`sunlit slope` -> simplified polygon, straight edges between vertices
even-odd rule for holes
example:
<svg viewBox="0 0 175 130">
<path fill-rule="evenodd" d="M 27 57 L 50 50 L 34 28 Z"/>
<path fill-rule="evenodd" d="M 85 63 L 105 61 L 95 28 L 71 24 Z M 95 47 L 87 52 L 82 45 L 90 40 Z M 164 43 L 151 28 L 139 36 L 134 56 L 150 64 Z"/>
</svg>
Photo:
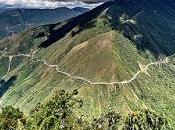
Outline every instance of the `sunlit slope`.
<svg viewBox="0 0 175 130">
<path fill-rule="evenodd" d="M 168 47 L 171 43 L 165 45 L 162 43 L 168 43 L 169 38 L 166 37 L 156 44 L 155 40 L 160 36 L 153 36 L 149 38 L 150 35 L 146 35 L 148 30 L 155 34 L 150 28 L 149 23 L 145 21 L 134 19 L 137 24 L 128 23 L 123 25 L 119 21 L 120 17 L 125 13 L 131 17 L 128 9 L 136 10 L 136 7 L 131 7 L 130 4 L 125 6 L 121 3 L 112 3 L 97 9 L 100 13 L 94 14 L 93 10 L 83 15 L 76 19 L 76 24 L 72 24 L 70 20 L 54 25 L 49 25 L 43 26 L 29 30 L 12 39 L 4 39 L 0 45 L 1 50 L 6 50 L 7 53 L 12 51 L 12 54 L 27 54 L 36 51 L 34 58 L 22 56 L 20 57 L 13 58 L 10 72 L 5 79 L 7 80 L 14 76 L 17 78 L 15 83 L 3 95 L 1 99 L 2 105 L 6 105 L 10 104 L 20 108 L 24 111 L 28 111 L 32 108 L 39 102 L 46 100 L 49 95 L 53 92 L 60 89 L 66 89 L 67 91 L 75 89 L 79 90 L 79 96 L 83 98 L 84 102 L 83 108 L 80 113 L 83 113 L 87 119 L 98 115 L 102 112 L 112 109 L 121 112 L 128 112 L 142 108 L 148 107 L 160 113 L 162 113 L 174 120 L 175 94 L 175 68 L 173 60 L 173 45 Z M 169 61 L 168 63 L 150 65 L 146 72 L 141 72 L 137 74 L 140 70 L 139 64 L 146 65 L 162 59 L 157 57 L 168 57 Z M 8 58 L 2 58 L 0 64 L 1 77 L 6 74 L 8 67 Z M 165 5 L 173 10 L 169 15 L 165 15 L 168 27 L 173 27 L 173 25 L 169 23 L 173 18 L 168 16 L 174 11 L 171 6 L 167 5 Z M 141 33 L 144 38 L 138 41 L 134 41 L 133 36 Z M 163 46 L 152 49 L 145 45 L 153 46 L 153 43 L 157 45 L 161 44 Z M 159 21 L 155 21 L 152 16 L 149 20 L 158 26 Z M 164 29 L 158 28 L 160 34 L 164 34 L 163 29 L 168 31 L 166 27 Z M 168 53 L 163 51 L 163 47 L 171 49 Z M 151 4 L 145 4 L 144 8 L 148 8 Z M 143 8 L 144 2 L 137 6 Z M 148 26 L 140 30 L 138 28 L 144 27 L 141 25 Z M 141 49 L 139 46 L 142 42 L 143 39 L 143 45 Z M 59 34 L 58 30 L 61 30 L 63 35 Z M 57 36 L 55 40 L 50 36 Z M 139 8 L 138 8 L 136 12 L 140 12 Z M 155 9 L 154 6 L 149 8 Z M 141 17 L 146 18 L 142 14 Z M 91 16 L 86 20 L 87 16 Z M 171 41 L 174 42 L 172 37 Z M 172 121 L 174 126 L 175 122 Z M 114 10 L 116 15 L 114 16 Z"/>
</svg>

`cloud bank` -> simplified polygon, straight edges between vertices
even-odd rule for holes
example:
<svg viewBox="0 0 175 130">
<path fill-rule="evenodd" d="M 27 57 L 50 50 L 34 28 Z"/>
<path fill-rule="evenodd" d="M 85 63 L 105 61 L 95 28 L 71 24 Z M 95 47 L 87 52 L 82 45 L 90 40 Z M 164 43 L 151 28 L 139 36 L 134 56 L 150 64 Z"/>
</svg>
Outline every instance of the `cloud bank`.
<svg viewBox="0 0 175 130">
<path fill-rule="evenodd" d="M 69 2 L 57 2 L 59 1 L 53 2 L 49 1 L 37 0 L 0 0 L 0 5 L 1 5 L 0 7 L 5 6 L 9 8 L 9 7 L 12 8 L 32 8 L 47 9 L 52 9 L 60 7 L 67 7 L 69 8 L 82 7 L 86 8 L 91 9 L 103 3 L 93 4 L 89 4 L 77 1 Z"/>
</svg>

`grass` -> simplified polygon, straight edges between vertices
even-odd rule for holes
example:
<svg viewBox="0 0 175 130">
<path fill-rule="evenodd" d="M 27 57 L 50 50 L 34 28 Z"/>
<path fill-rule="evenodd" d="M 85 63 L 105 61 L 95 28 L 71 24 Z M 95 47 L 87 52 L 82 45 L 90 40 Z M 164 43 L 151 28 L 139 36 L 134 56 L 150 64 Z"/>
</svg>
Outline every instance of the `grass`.
<svg viewBox="0 0 175 130">
<path fill-rule="evenodd" d="M 40 63 L 34 64 L 30 61 L 22 59 L 16 60 L 13 64 L 13 71 L 11 71 L 11 76 L 17 74 L 17 79 L 16 84 L 10 88 L 8 92 L 2 97 L 2 104 L 10 104 L 14 106 L 19 107 L 24 111 L 27 112 L 39 102 L 44 100 L 55 91 L 61 89 L 71 90 L 78 88 L 80 92 L 78 96 L 83 97 L 84 103 L 83 109 L 78 113 L 81 113 L 89 120 L 100 115 L 101 111 L 105 111 L 114 110 L 118 112 L 124 112 L 129 113 L 132 111 L 138 111 L 142 108 L 147 107 L 154 110 L 159 113 L 164 114 L 169 118 L 172 126 L 175 127 L 174 116 L 175 112 L 174 108 L 175 96 L 174 68 L 175 68 L 174 64 L 170 64 L 161 66 L 152 66 L 148 71 L 151 77 L 144 74 L 141 74 L 136 80 L 129 84 L 121 85 L 91 85 L 82 81 L 72 80 L 62 74 L 58 74 L 55 70 L 48 68 Z M 37 58 L 42 59 L 42 58 L 46 59 L 48 63 L 57 64 L 62 69 L 75 75 L 84 77 L 93 81 L 122 81 L 126 79 L 130 79 L 139 69 L 138 65 L 138 61 L 143 64 L 147 64 L 151 61 L 149 59 L 156 60 L 151 50 L 147 49 L 143 51 L 139 50 L 136 44 L 123 35 L 119 30 L 112 30 L 109 20 L 105 17 L 99 16 L 99 17 L 89 22 L 79 33 L 72 37 L 70 32 L 66 34 L 66 36 L 48 47 L 44 49 L 40 49 L 36 56 Z M 32 34 L 39 30 L 33 29 L 22 34 L 13 40 L 13 45 L 10 41 L 0 45 L 1 48 L 9 47 L 11 45 L 10 49 L 15 53 L 18 51 L 23 52 L 27 52 L 32 48 L 36 49 L 45 38 L 34 38 Z M 1 75 L 5 73 L 7 63 L 3 62 L 0 69 Z M 47 29 L 44 29 L 45 33 L 49 33 Z M 12 47 L 16 45 L 16 49 Z M 78 26 L 73 29 L 78 29 Z"/>
</svg>

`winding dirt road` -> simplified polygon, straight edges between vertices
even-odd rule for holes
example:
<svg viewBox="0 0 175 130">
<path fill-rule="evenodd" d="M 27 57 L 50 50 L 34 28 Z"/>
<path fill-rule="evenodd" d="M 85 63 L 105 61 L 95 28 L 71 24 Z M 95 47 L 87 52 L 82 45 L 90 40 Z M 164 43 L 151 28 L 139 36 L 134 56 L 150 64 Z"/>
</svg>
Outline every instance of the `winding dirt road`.
<svg viewBox="0 0 175 130">
<path fill-rule="evenodd" d="M 148 70 L 150 66 L 157 65 L 166 64 L 170 61 L 169 60 L 168 58 L 174 56 L 174 55 L 167 57 L 164 59 L 156 62 L 152 62 L 148 64 L 143 68 L 139 70 L 135 73 L 131 79 L 121 81 L 107 82 L 93 82 L 83 77 L 75 76 L 74 76 L 67 72 L 60 70 L 60 68 L 56 65 L 47 63 L 47 61 L 43 59 L 35 59 L 34 57 L 36 53 L 37 52 L 34 52 L 27 54 L 7 55 L 9 54 L 5 51 L 0 51 L 0 56 L 1 54 L 0 58 L 8 58 L 9 60 L 8 69 L 6 73 L 1 79 L 3 79 L 7 77 L 11 69 L 11 65 L 12 59 L 16 57 L 20 57 L 29 58 L 29 59 L 34 61 L 35 62 L 40 62 L 44 64 L 46 66 L 50 68 L 52 68 L 56 70 L 57 72 L 67 76 L 72 79 L 76 80 L 80 80 L 88 83 L 94 85 L 110 85 L 123 84 L 121 85 L 126 84 L 128 84 L 132 82 L 141 74 L 147 72 L 147 70 Z"/>
</svg>

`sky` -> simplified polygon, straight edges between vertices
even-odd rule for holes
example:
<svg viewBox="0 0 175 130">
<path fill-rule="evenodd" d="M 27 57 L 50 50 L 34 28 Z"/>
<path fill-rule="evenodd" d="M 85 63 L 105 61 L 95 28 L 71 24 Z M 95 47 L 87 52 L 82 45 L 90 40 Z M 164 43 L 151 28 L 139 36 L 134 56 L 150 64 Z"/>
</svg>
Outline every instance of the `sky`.
<svg viewBox="0 0 175 130">
<path fill-rule="evenodd" d="M 0 0 L 0 8 L 7 6 L 9 7 L 9 6 L 13 8 L 34 8 L 47 9 L 45 8 L 50 9 L 52 9 L 60 7 L 66 7 L 71 8 L 78 7 L 82 7 L 91 9 L 103 3 L 91 4 L 89 4 L 81 2 L 76 1 L 68 2 L 57 2 L 59 1 L 55 2 L 48 1 L 38 0 Z"/>
</svg>

